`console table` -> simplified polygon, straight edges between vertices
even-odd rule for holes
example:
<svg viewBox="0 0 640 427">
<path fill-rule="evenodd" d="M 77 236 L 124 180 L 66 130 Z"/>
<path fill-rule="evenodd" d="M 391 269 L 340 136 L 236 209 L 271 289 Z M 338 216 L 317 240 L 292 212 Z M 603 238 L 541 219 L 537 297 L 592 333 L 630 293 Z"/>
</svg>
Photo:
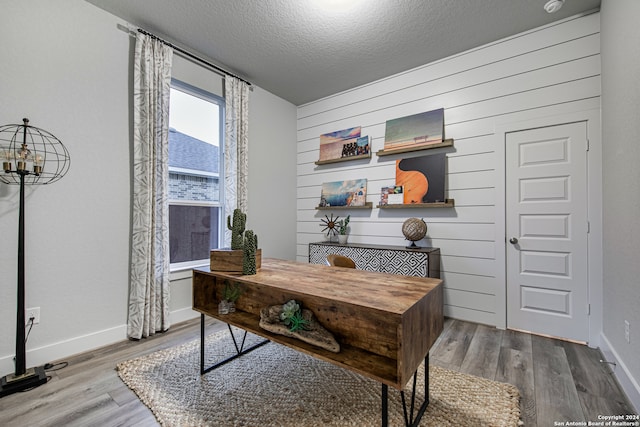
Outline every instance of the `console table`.
<svg viewBox="0 0 640 427">
<path fill-rule="evenodd" d="M 205 371 L 202 364 L 204 359 L 204 316 L 207 315 L 278 343 L 366 376 L 382 383 L 382 425 L 387 426 L 387 386 L 391 386 L 401 391 L 404 403 L 404 387 L 425 360 L 425 400 L 416 418 L 407 419 L 405 406 L 405 420 L 407 425 L 417 425 L 428 403 L 428 351 L 444 328 L 442 280 L 398 275 L 263 258 L 261 269 L 254 275 L 242 275 L 196 268 L 193 272 L 193 309 L 201 313 L 201 372 Z M 334 353 L 293 338 L 271 333 L 259 327 L 260 311 L 265 306 L 282 304 L 292 299 L 300 301 L 304 307 L 312 311 L 322 325 L 334 334 L 341 346 L 340 353 Z M 239 284 L 245 290 L 236 303 L 236 312 L 219 316 L 217 309 L 226 281 Z"/>
<path fill-rule="evenodd" d="M 376 245 L 364 244 L 342 244 L 330 242 L 316 242 L 309 244 L 309 262 L 316 264 L 326 264 L 326 256 L 330 254 L 337 254 L 347 256 L 355 261 L 357 269 L 423 277 L 440 278 L 440 248 L 426 247 L 415 249 L 409 249 L 403 246 Z"/>
</svg>

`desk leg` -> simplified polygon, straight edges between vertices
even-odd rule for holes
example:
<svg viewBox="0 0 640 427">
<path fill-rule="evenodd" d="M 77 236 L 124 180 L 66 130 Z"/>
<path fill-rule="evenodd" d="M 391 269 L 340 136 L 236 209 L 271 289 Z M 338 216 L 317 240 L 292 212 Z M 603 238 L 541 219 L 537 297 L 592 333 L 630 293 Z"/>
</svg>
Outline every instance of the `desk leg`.
<svg viewBox="0 0 640 427">
<path fill-rule="evenodd" d="M 414 404 L 416 391 L 416 383 L 417 371 L 414 375 L 414 380 L 412 397 L 411 410 L 411 416 L 410 423 L 407 423 L 407 426 L 418 426 L 422 417 L 426 410 L 429 403 L 429 353 L 425 356 L 424 369 L 424 381 L 425 385 L 424 394 L 424 400 L 417 413 L 415 419 L 413 419 Z M 404 402 L 404 396 L 403 398 L 403 404 Z"/>
<path fill-rule="evenodd" d="M 200 374 L 202 375 L 206 372 L 204 372 L 205 350 L 205 315 L 201 314 L 200 336 L 201 340 L 200 351 Z"/>
<path fill-rule="evenodd" d="M 209 367 L 205 368 L 205 315 L 201 313 L 201 332 L 200 336 L 201 340 L 200 351 L 200 374 L 203 375 L 233 360 L 258 348 L 270 342 L 269 340 L 262 341 L 244 350 L 244 345 L 247 333 L 245 330 L 240 347 L 238 344 L 231 328 L 231 324 L 227 324 L 230 333 L 236 350 L 236 354 L 225 359 Z"/>
<path fill-rule="evenodd" d="M 381 406 L 382 422 L 382 427 L 387 427 L 388 425 L 388 387 L 387 385 L 383 383 L 382 386 L 382 399 L 381 403 L 382 407 Z"/>
<path fill-rule="evenodd" d="M 426 410 L 429 403 L 429 354 L 425 355 L 424 380 L 424 400 L 419 408 L 415 418 L 414 417 L 417 380 L 417 370 L 413 376 L 413 386 L 410 406 L 410 410 L 408 413 L 404 390 L 400 391 L 403 408 L 403 411 L 406 427 L 415 427 L 419 426 L 420 421 Z M 388 427 L 388 386 L 382 383 L 382 427 Z"/>
<path fill-rule="evenodd" d="M 424 388 L 425 403 L 426 401 L 425 409 L 427 408 L 426 407 L 429 403 L 429 352 L 425 357 L 425 375 L 424 384 L 425 390 Z"/>
</svg>

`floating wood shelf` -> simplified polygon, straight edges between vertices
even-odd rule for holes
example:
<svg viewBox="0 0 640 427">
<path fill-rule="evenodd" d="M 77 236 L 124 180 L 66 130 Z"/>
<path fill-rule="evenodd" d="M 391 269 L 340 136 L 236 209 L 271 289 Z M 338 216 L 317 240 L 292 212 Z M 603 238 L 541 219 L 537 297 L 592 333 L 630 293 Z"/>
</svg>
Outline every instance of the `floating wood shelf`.
<svg viewBox="0 0 640 427">
<path fill-rule="evenodd" d="M 371 153 L 367 153 L 369 154 L 365 154 L 353 156 L 337 158 L 338 159 L 319 160 L 314 163 L 317 165 L 323 165 L 327 164 L 344 162 L 349 161 L 363 159 L 370 159 L 371 157 Z"/>
<path fill-rule="evenodd" d="M 454 199 L 446 199 L 445 202 L 422 203 L 408 204 L 397 204 L 377 205 L 377 208 L 384 209 L 393 209 L 416 208 L 450 208 L 455 206 Z"/>
<path fill-rule="evenodd" d="M 385 156 L 389 155 L 420 151 L 431 149 L 441 148 L 446 147 L 453 146 L 454 139 L 446 139 L 442 141 L 443 142 L 413 147 L 408 147 L 392 150 L 380 150 L 375 153 L 379 156 Z"/>
<path fill-rule="evenodd" d="M 366 202 L 364 206 L 317 206 L 316 209 L 319 210 L 342 210 L 361 209 L 372 209 L 373 207 L 373 203 L 371 202 Z"/>
</svg>

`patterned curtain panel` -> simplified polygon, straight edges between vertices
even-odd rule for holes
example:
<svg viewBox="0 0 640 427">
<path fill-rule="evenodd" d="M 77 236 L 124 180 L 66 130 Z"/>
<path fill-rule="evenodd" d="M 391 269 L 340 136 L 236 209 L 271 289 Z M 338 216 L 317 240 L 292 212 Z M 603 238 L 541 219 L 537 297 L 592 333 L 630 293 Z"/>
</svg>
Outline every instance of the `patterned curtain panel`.
<svg viewBox="0 0 640 427">
<path fill-rule="evenodd" d="M 173 49 L 146 35 L 138 33 L 136 39 L 134 69 L 134 132 L 132 226 L 128 336 L 134 339 L 140 339 L 168 329 L 170 325 L 169 314 L 169 249 L 168 226 L 168 144 L 170 84 Z"/>
<path fill-rule="evenodd" d="M 231 214 L 236 207 L 247 213 L 248 203 L 248 144 L 249 86 L 244 82 L 232 76 L 225 76 L 225 100 L 226 104 L 224 164 L 225 176 L 224 184 L 225 204 L 226 215 Z M 231 236 L 230 230 L 226 229 L 224 243 L 225 248 L 230 246 Z"/>
</svg>

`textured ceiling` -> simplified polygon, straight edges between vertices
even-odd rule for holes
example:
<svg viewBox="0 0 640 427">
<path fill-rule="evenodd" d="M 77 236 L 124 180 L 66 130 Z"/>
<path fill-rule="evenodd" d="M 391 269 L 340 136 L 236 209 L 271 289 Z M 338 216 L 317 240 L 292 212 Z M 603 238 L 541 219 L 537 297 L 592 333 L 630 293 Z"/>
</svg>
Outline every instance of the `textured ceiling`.
<svg viewBox="0 0 640 427">
<path fill-rule="evenodd" d="M 398 73 L 515 34 L 586 11 L 599 8 L 601 0 L 567 0 L 561 10 L 554 14 L 546 14 L 543 7 L 547 0 L 344 0 L 341 7 L 335 0 L 86 0 L 91 3 L 133 24 L 203 56 L 274 94 L 299 105 Z"/>
</svg>

